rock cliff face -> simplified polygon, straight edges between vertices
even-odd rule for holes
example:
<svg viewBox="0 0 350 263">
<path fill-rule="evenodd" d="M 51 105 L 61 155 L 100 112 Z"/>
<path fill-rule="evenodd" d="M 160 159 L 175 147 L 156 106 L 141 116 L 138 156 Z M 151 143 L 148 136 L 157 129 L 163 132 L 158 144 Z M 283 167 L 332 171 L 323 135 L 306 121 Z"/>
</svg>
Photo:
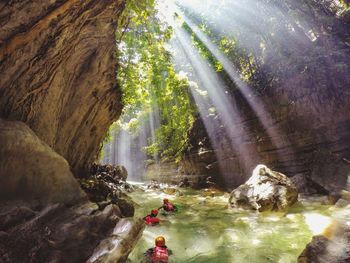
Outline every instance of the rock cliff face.
<svg viewBox="0 0 350 263">
<path fill-rule="evenodd" d="M 17 199 L 32 200 L 39 200 L 45 203 L 54 202 L 58 202 L 70 204 L 87 199 L 74 177 L 66 160 L 55 152 L 43 142 L 22 122 L 13 122 L 0 120 L 0 201 Z"/>
<path fill-rule="evenodd" d="M 102 207 L 89 202 L 72 173 L 70 167 L 76 175 L 84 175 L 99 151 L 100 144 L 110 125 L 120 114 L 122 108 L 119 88 L 116 85 L 115 35 L 118 17 L 125 4 L 124 0 L 83 1 L 72 0 L 0 1 L 0 162 L 0 262 L 84 262 L 90 258 L 98 245 L 107 258 L 112 252 L 114 262 L 124 262 L 143 230 L 144 225 L 141 220 L 122 221 L 121 217 L 132 216 L 127 210 L 133 207 L 122 199 L 118 199 L 118 204 L 108 204 Z M 124 233 L 115 231 L 116 223 L 119 228 L 127 226 L 129 230 Z M 120 242 L 111 251 L 109 240 Z M 99 263 L 99 254 L 95 259 Z M 107 249 L 102 245 L 107 242 Z"/>
<path fill-rule="evenodd" d="M 275 90 L 272 94 L 260 97 L 261 103 L 267 105 L 269 117 L 262 115 L 256 116 L 242 98 L 240 110 L 243 117 L 242 123 L 236 123 L 237 127 L 241 127 L 245 134 L 234 134 L 236 138 L 241 141 L 245 152 L 232 150 L 225 146 L 225 138 L 220 139 L 223 146 L 224 152 L 220 152 L 207 143 L 203 146 L 202 142 L 209 139 L 209 135 L 199 136 L 197 130 L 206 131 L 200 119 L 191 134 L 193 147 L 184 156 L 181 165 L 185 174 L 209 174 L 216 175 L 219 168 L 222 175 L 221 181 L 229 187 L 235 187 L 244 182 L 256 164 L 265 164 L 289 176 L 302 174 L 313 180 L 329 191 L 336 191 L 345 185 L 350 168 L 349 164 L 350 156 L 350 144 L 348 139 L 350 135 L 349 101 L 350 96 L 347 90 L 350 82 L 350 67 L 347 67 L 347 72 L 330 75 L 330 85 L 322 84 L 325 79 L 320 79 L 315 83 L 310 76 L 305 75 L 297 76 Z M 247 169 L 241 165 L 242 156 L 247 153 L 252 157 Z M 206 165 L 198 161 L 201 157 L 203 150 L 212 157 L 207 157 Z M 267 128 L 262 127 L 261 119 L 271 119 L 267 123 Z M 219 167 L 218 156 L 221 156 L 222 167 Z M 221 127 L 217 126 L 217 133 L 221 134 Z M 350 66 L 350 55 L 347 62 Z M 239 94 L 234 94 L 239 98 Z"/>
<path fill-rule="evenodd" d="M 0 117 L 7 119 L 23 121 L 46 143 L 62 156 L 66 158 L 76 174 L 85 172 L 89 164 L 96 157 L 102 140 L 111 122 L 119 116 L 122 108 L 119 88 L 115 85 L 116 71 L 116 62 L 114 58 L 115 48 L 115 32 L 117 25 L 118 14 L 123 10 L 124 0 L 92 1 L 63 0 L 43 1 L 26 1 L 1 1 L 0 8 Z"/>
<path fill-rule="evenodd" d="M 350 170 L 349 162 L 350 158 L 350 114 L 349 94 L 350 75 L 349 22 L 339 19 L 328 12 L 326 22 L 320 17 L 314 17 L 315 30 L 319 36 L 311 42 L 309 39 L 305 47 L 290 51 L 282 60 L 278 60 L 276 53 L 283 52 L 283 47 L 278 47 L 265 54 L 263 67 L 273 76 L 273 81 L 264 87 L 260 85 L 261 91 L 244 96 L 238 89 L 233 89 L 230 93 L 236 113 L 240 120 L 234 120 L 236 128 L 230 135 L 232 141 L 239 142 L 238 148 L 232 149 L 229 142 L 224 133 L 224 127 L 215 121 L 221 116 L 208 117 L 210 122 L 215 128 L 215 134 L 205 135 L 205 127 L 202 120 L 198 120 L 191 133 L 191 146 L 185 155 L 181 165 L 184 169 L 184 173 L 209 173 L 216 174 L 215 166 L 220 170 L 222 182 L 227 186 L 233 188 L 243 183 L 251 173 L 256 164 L 262 163 L 289 176 L 300 174 L 304 175 L 319 184 L 329 192 L 337 191 L 344 186 Z M 207 157 L 208 165 L 197 164 L 203 149 L 207 152 L 212 152 L 212 158 Z M 205 143 L 210 137 L 221 147 L 212 147 L 209 143 Z M 278 62 L 283 64 L 282 70 L 283 74 L 278 73 Z"/>
</svg>

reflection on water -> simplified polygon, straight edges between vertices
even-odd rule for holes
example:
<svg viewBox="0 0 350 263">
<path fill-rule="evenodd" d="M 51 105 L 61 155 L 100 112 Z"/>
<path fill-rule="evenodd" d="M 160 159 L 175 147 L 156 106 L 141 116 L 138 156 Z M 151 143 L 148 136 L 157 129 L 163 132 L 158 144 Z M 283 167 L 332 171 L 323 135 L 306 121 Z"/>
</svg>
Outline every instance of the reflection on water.
<svg viewBox="0 0 350 263">
<path fill-rule="evenodd" d="M 167 246 L 172 249 L 174 253 L 171 257 L 171 262 L 176 263 L 262 263 L 266 262 L 295 263 L 297 258 L 316 231 L 320 233 L 331 221 L 331 217 L 336 208 L 322 204 L 314 200 L 303 200 L 291 208 L 287 213 L 269 212 L 259 213 L 252 211 L 235 210 L 227 208 L 227 197 L 202 197 L 199 191 L 191 190 L 182 190 L 183 196 L 170 196 L 155 190 L 146 190 L 146 192 L 138 191 L 130 194 L 134 201 L 141 206 L 137 208 L 136 215 L 142 217 L 150 212 L 150 210 L 161 206 L 163 198 L 168 198 L 180 207 L 179 211 L 176 215 L 165 217 L 160 215 L 161 225 L 146 228 L 142 237 L 134 250 L 130 255 L 128 262 L 133 263 L 141 263 L 143 252 L 154 245 L 155 236 L 162 235 L 166 238 Z M 317 225 L 317 229 L 312 228 Z"/>
</svg>

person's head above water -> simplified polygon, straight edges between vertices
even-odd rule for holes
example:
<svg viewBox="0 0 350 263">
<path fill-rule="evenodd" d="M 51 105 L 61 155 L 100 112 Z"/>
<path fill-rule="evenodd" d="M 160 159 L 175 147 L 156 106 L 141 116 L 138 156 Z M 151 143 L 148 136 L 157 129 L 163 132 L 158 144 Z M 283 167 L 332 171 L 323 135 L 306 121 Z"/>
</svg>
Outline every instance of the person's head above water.
<svg viewBox="0 0 350 263">
<path fill-rule="evenodd" d="M 157 209 L 153 209 L 152 211 L 151 209 L 151 215 L 157 216 L 158 214 L 158 210 Z"/>
<path fill-rule="evenodd" d="M 163 198 L 163 203 L 168 203 L 169 201 L 166 197 L 164 200 Z"/>
<path fill-rule="evenodd" d="M 155 240 L 155 245 L 158 246 L 165 246 L 165 238 L 162 236 L 158 236 Z"/>
</svg>

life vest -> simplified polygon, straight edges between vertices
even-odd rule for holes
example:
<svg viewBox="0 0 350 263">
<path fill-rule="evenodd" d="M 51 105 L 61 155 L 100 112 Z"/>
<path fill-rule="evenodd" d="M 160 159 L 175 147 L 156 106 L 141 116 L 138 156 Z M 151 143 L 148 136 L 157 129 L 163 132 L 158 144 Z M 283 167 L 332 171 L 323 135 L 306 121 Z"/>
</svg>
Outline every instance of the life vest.
<svg viewBox="0 0 350 263">
<path fill-rule="evenodd" d="M 157 224 L 159 223 L 159 219 L 156 217 L 152 217 L 149 215 L 145 217 L 144 220 L 147 225 L 152 225 Z"/>
<path fill-rule="evenodd" d="M 174 205 L 169 202 L 167 203 L 165 203 L 164 206 L 164 210 L 169 211 L 174 211 Z"/>
<path fill-rule="evenodd" d="M 153 252 L 151 256 L 152 263 L 167 263 L 169 255 L 168 250 L 166 247 L 160 247 L 156 246 L 153 250 Z"/>
</svg>

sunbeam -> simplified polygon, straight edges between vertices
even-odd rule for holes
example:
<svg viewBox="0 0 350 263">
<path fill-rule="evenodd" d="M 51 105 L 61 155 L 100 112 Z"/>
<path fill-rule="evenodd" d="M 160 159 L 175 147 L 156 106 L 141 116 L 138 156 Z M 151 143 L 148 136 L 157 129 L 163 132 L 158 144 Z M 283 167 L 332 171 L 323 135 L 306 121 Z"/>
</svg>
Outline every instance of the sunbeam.
<svg viewBox="0 0 350 263">
<path fill-rule="evenodd" d="M 275 147 L 280 150 L 284 148 L 283 152 L 279 152 L 279 157 L 282 161 L 287 154 L 289 157 L 293 154 L 291 148 L 287 148 L 290 144 L 287 138 L 284 138 L 284 141 L 280 141 L 282 137 L 273 124 L 274 122 L 269 113 L 265 109 L 262 101 L 257 98 L 252 90 L 247 84 L 242 81 L 238 72 L 234 67 L 234 66 L 224 54 L 220 51 L 218 47 L 214 45 L 206 35 L 190 20 L 185 17 L 184 20 L 185 22 L 202 42 L 218 60 L 222 65 L 224 69 L 238 88 L 241 93 L 244 97 L 246 101 L 254 112 L 255 115 L 264 128 L 272 142 Z M 288 162 L 285 159 L 284 162 Z"/>
<path fill-rule="evenodd" d="M 175 28 L 175 34 L 177 39 L 182 47 L 183 51 L 193 68 L 194 72 L 194 77 L 204 91 L 208 94 L 207 103 L 203 101 L 204 99 L 200 98 L 196 90 L 190 89 L 199 107 L 200 114 L 204 115 L 204 123 L 208 114 L 209 116 L 208 110 L 213 106 L 217 112 L 217 116 L 225 132 L 224 137 L 227 137 L 230 143 L 232 151 L 240 155 L 240 161 L 242 165 L 243 173 L 248 171 L 252 168 L 248 166 L 253 163 L 254 156 L 254 152 L 247 148 L 250 146 L 245 144 L 245 140 L 249 141 L 248 135 L 244 133 L 244 129 L 242 127 L 238 127 L 237 124 L 242 122 L 241 117 L 237 114 L 237 110 L 233 108 L 234 103 L 225 91 L 225 86 L 214 71 L 209 67 L 208 63 L 204 60 L 193 46 L 188 32 L 181 28 Z M 207 123 L 206 126 L 207 127 L 209 136 L 215 135 L 213 128 L 209 128 L 211 124 Z M 231 171 L 221 171 L 225 174 L 225 178 L 228 180 L 232 175 Z M 215 146 L 220 144 L 217 138 L 212 138 L 212 142 Z M 218 162 L 228 162 L 220 156 Z M 216 150 L 220 151 L 222 147 L 218 147 Z M 240 180 L 238 177 L 234 179 Z"/>
</svg>

